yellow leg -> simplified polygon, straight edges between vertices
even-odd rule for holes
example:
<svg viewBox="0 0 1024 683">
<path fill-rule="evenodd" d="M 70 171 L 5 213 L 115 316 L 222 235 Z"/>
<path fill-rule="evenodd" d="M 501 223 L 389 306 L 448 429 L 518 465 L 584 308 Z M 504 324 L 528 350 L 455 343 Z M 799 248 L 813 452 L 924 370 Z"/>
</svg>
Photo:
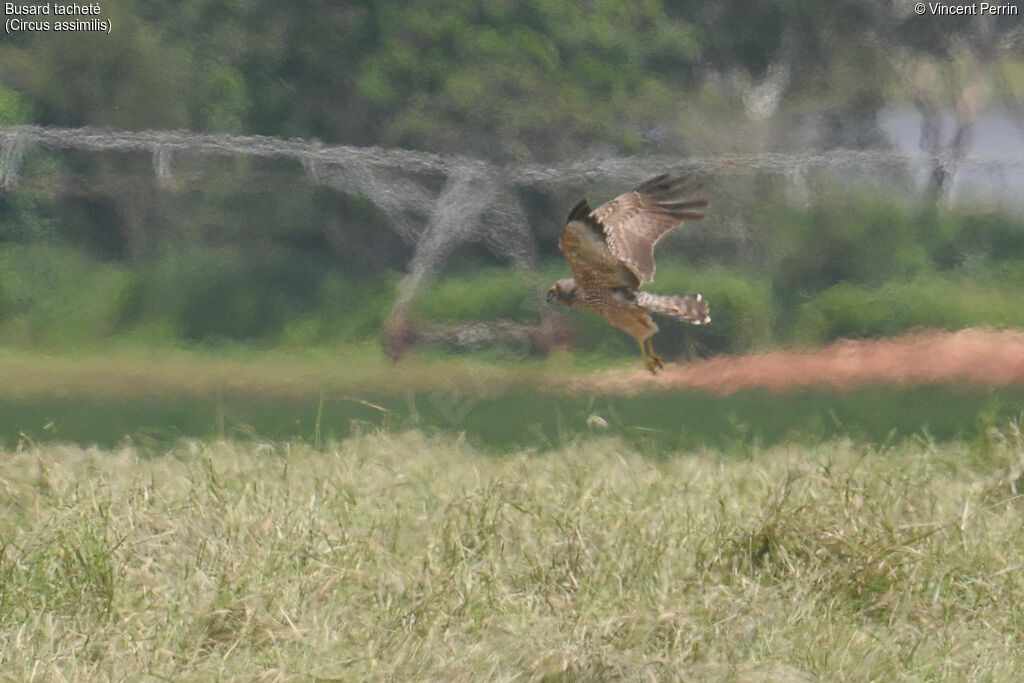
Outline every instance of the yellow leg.
<svg viewBox="0 0 1024 683">
<path fill-rule="evenodd" d="M 640 348 L 641 354 L 642 359 L 645 366 L 651 373 L 656 373 L 656 368 L 653 362 L 653 360 L 648 357 L 646 348 L 644 340 L 638 338 L 638 343 Z"/>
<path fill-rule="evenodd" d="M 652 374 L 656 374 L 658 369 L 663 367 L 662 359 L 654 353 L 653 346 L 649 338 L 644 340 L 638 340 L 642 358 L 645 366 Z"/>
<path fill-rule="evenodd" d="M 662 369 L 664 366 L 662 358 L 655 353 L 653 346 L 653 342 L 650 337 L 646 340 L 649 356 L 658 369 Z"/>
</svg>

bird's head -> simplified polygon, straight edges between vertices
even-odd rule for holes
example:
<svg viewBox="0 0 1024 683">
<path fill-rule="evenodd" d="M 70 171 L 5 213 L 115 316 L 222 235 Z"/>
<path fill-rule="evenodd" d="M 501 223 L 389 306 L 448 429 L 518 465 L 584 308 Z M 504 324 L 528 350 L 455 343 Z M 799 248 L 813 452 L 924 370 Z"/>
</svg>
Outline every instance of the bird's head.
<svg viewBox="0 0 1024 683">
<path fill-rule="evenodd" d="M 545 300 L 549 303 L 554 302 L 567 307 L 571 307 L 577 288 L 575 280 L 571 278 L 565 278 L 555 282 L 547 292 Z"/>
</svg>

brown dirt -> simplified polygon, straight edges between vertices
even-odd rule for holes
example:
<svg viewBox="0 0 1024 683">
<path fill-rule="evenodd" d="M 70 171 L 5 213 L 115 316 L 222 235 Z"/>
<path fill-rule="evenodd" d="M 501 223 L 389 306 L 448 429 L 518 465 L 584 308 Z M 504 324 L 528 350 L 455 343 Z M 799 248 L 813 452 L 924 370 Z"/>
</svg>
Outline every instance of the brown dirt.
<svg viewBox="0 0 1024 683">
<path fill-rule="evenodd" d="M 821 386 L 842 390 L 873 384 L 917 385 L 939 383 L 990 385 L 1024 383 L 1024 332 L 981 329 L 965 329 L 957 332 L 927 331 L 882 340 L 841 340 L 821 349 L 810 351 L 778 351 L 746 356 L 724 356 L 683 364 L 670 364 L 655 377 L 641 369 L 607 371 L 569 382 L 573 390 L 634 394 L 654 389 L 689 388 L 724 394 L 746 389 L 761 388 L 779 392 Z"/>
</svg>

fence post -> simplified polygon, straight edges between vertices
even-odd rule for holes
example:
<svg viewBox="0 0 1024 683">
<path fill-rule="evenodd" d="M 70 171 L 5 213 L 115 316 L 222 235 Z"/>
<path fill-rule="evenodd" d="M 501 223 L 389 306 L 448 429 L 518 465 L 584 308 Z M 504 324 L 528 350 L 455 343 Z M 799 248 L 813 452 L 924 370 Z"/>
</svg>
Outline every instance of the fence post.
<svg viewBox="0 0 1024 683">
<path fill-rule="evenodd" d="M 153 162 L 158 184 L 162 186 L 167 184 L 171 178 L 171 151 L 167 148 L 163 146 L 157 146 L 153 152 Z"/>
<path fill-rule="evenodd" d="M 7 190 L 16 185 L 18 177 L 19 168 L 23 157 L 25 146 L 25 137 L 17 133 L 3 135 L 0 141 L 0 188 Z"/>
</svg>

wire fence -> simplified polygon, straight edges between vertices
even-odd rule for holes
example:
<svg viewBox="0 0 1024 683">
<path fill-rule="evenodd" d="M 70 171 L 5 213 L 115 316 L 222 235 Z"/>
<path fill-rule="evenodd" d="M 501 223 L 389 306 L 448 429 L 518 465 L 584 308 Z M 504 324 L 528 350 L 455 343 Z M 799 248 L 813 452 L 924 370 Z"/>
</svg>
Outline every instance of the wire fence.
<svg viewBox="0 0 1024 683">
<path fill-rule="evenodd" d="M 1024 156 L 908 154 L 904 151 L 834 149 L 821 152 L 776 153 L 772 152 L 687 157 L 669 156 L 600 157 L 557 164 L 498 164 L 470 157 L 399 149 L 326 144 L 312 140 L 171 131 L 113 131 L 90 128 L 53 128 L 23 125 L 0 127 L 0 189 L 11 190 L 18 186 L 26 151 L 32 147 L 105 153 L 138 153 L 151 155 L 156 183 L 167 184 L 174 175 L 176 157 L 238 156 L 293 160 L 300 163 L 311 183 L 365 197 L 379 208 L 400 235 L 415 248 L 406 275 L 400 286 L 394 313 L 402 313 L 423 282 L 437 271 L 454 248 L 470 240 L 482 241 L 498 255 L 519 266 L 531 263 L 537 247 L 516 191 L 522 188 L 561 189 L 608 181 L 631 183 L 645 179 L 657 168 L 712 177 L 747 176 L 761 172 L 785 177 L 788 196 L 796 203 L 808 203 L 807 176 L 815 171 L 870 172 L 933 168 L 1017 175 L 1024 166 Z"/>
<path fill-rule="evenodd" d="M 314 174 L 320 164 L 363 165 L 418 173 L 447 175 L 464 170 L 495 174 L 507 182 L 518 185 L 562 185 L 608 179 L 627 180 L 647 174 L 651 168 L 683 168 L 690 172 L 713 175 L 740 175 L 761 172 L 792 174 L 818 169 L 844 169 L 915 164 L 955 164 L 962 169 L 985 170 L 1024 166 L 1024 156 L 970 156 L 911 154 L 896 150 L 858 150 L 836 149 L 825 152 L 728 154 L 709 157 L 647 156 L 588 159 L 553 165 L 529 164 L 494 164 L 478 159 L 456 155 L 441 155 L 422 151 L 342 145 L 325 145 L 318 141 L 223 134 L 206 134 L 183 131 L 107 131 L 89 128 L 49 128 L 22 124 L 22 126 L 0 126 L 0 175 L 6 183 L 16 182 L 20 163 L 26 147 L 32 145 L 58 150 L 76 149 L 103 152 L 141 152 L 153 155 L 155 172 L 159 177 L 172 174 L 172 155 L 244 156 L 293 159 L 300 162 Z"/>
</svg>

